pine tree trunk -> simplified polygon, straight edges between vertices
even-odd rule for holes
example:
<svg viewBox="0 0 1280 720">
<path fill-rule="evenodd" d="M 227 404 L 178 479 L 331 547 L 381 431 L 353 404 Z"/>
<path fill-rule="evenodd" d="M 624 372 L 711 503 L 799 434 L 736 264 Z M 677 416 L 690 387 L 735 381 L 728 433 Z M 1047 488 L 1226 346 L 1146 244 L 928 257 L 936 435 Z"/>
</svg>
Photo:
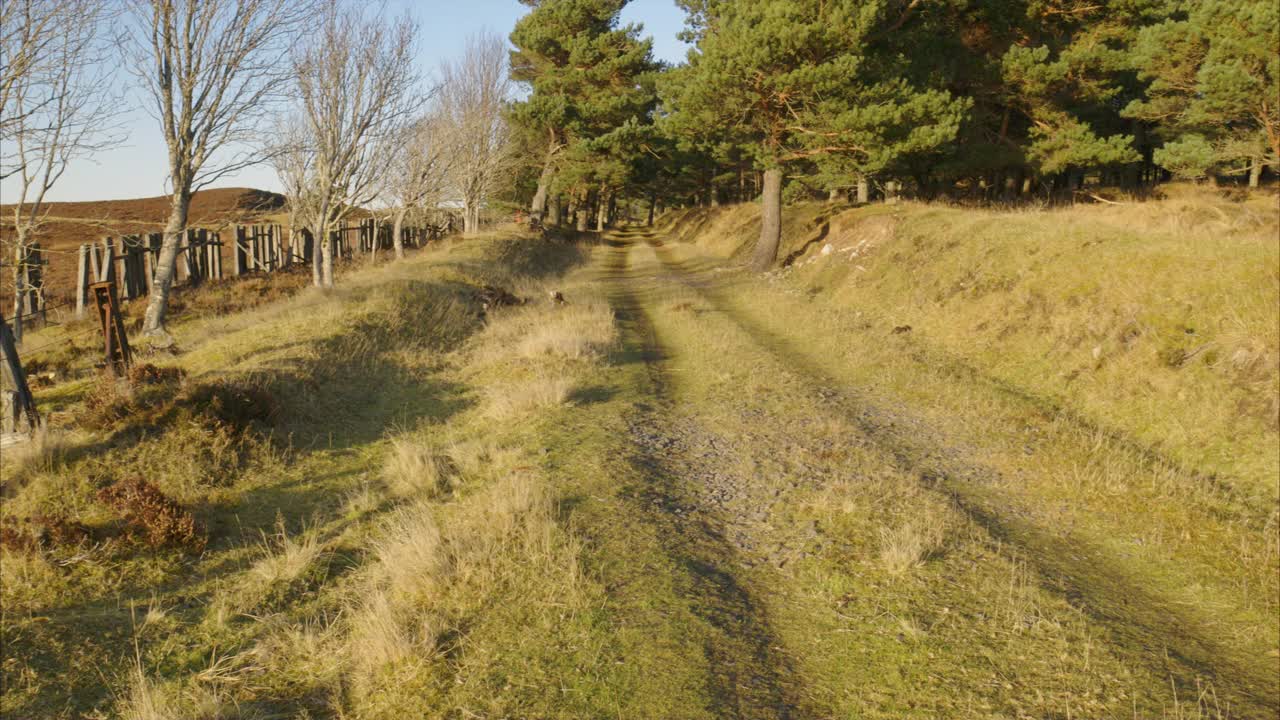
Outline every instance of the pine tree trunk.
<svg viewBox="0 0 1280 720">
<path fill-rule="evenodd" d="M 606 193 L 607 189 L 602 185 L 597 195 L 596 222 L 596 232 L 603 232 L 606 226 L 608 205 Z"/>
<path fill-rule="evenodd" d="M 869 201 L 869 181 L 865 175 L 859 175 L 857 180 L 856 189 L 856 198 L 858 204 L 867 204 Z"/>
<path fill-rule="evenodd" d="M 536 191 L 531 204 L 530 225 L 540 224 L 543 220 L 546 208 L 549 186 L 552 176 L 552 169 L 551 158 L 549 155 L 540 174 Z"/>
<path fill-rule="evenodd" d="M 171 211 L 167 222 L 143 325 L 143 335 L 163 341 L 171 341 L 165 326 L 168 300 L 174 277 L 179 247 L 186 228 L 191 197 L 189 182 L 175 188 L 171 201 Z M 113 262 L 108 257 L 106 262 Z"/>
<path fill-rule="evenodd" d="M 543 168 L 540 174 L 536 191 L 531 204 L 531 224 L 539 224 L 544 220 L 550 184 L 554 174 L 553 163 L 556 154 L 560 149 L 554 129 L 549 129 L 549 142 Z"/>
<path fill-rule="evenodd" d="M 561 222 L 562 203 L 559 195 L 555 195 L 550 198 L 549 205 L 549 210 L 547 213 L 547 223 L 553 226 L 559 226 Z"/>
<path fill-rule="evenodd" d="M 653 227 L 656 202 L 656 191 L 651 191 L 650 193 L 647 219 L 646 226 L 649 227 Z"/>
<path fill-rule="evenodd" d="M 761 233 L 753 255 L 752 265 L 755 270 L 762 271 L 769 269 L 775 261 L 780 243 L 781 227 L 782 172 L 780 168 L 772 168 L 764 171 L 763 177 Z"/>
<path fill-rule="evenodd" d="M 885 190 L 885 194 L 884 203 L 897 203 L 897 182 L 892 180 L 885 182 L 884 186 Z"/>
<path fill-rule="evenodd" d="M 589 221 L 589 211 L 590 207 L 587 197 L 580 197 L 577 203 L 577 211 L 575 223 L 575 228 L 577 232 L 587 232 Z"/>
<path fill-rule="evenodd" d="M 1255 189 L 1259 187 L 1263 166 L 1263 162 L 1262 158 L 1255 158 L 1249 170 L 1248 181 L 1248 187 Z"/>
</svg>

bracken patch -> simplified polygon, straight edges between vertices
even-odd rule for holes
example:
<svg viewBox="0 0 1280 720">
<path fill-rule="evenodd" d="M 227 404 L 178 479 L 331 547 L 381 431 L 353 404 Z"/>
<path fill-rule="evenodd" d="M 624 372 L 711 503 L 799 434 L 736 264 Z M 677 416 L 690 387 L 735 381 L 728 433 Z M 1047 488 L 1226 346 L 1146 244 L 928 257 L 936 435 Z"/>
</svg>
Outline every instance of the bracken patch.
<svg viewBox="0 0 1280 720">
<path fill-rule="evenodd" d="M 185 371 L 177 367 L 161 367 L 148 363 L 143 363 L 134 366 L 130 369 L 127 376 L 131 385 L 157 385 L 177 382 L 185 378 Z"/>
<path fill-rule="evenodd" d="M 150 483 L 140 477 L 122 481 L 98 491 L 98 499 L 121 514 L 130 532 L 152 547 L 177 547 L 196 554 L 202 552 L 207 542 L 207 536 L 189 512 Z"/>
</svg>

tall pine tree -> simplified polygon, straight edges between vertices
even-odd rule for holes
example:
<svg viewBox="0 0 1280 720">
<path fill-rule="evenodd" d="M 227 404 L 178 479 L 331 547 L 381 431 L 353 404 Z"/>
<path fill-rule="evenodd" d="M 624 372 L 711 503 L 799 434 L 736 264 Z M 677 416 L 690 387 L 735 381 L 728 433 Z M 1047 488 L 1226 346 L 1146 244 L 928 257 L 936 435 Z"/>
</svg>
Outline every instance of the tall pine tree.
<svg viewBox="0 0 1280 720">
<path fill-rule="evenodd" d="M 666 103 L 677 113 L 714 113 L 721 122 L 741 133 L 754 160 L 763 171 L 762 226 L 752 264 L 763 271 L 775 261 L 780 240 L 783 169 L 788 163 L 833 154 L 847 155 L 875 169 L 907 153 L 922 152 L 952 140 L 969 103 L 942 90 L 917 86 L 895 73 L 899 59 L 884 50 L 883 39 L 910 24 L 916 3 L 858 2 L 851 0 L 699 0 L 684 3 L 692 11 L 689 35 L 697 40 L 696 50 L 690 54 L 687 76 Z"/>
<path fill-rule="evenodd" d="M 520 0 L 532 10 L 518 22 L 510 37 L 516 49 L 511 54 L 512 79 L 529 86 L 530 96 L 513 107 L 511 117 L 518 124 L 545 137 L 546 149 L 531 211 L 534 218 L 542 219 L 557 166 L 567 159 L 577 160 L 589 154 L 586 144 L 633 119 L 646 118 L 652 106 L 652 89 L 639 79 L 654 70 L 650 40 L 640 38 L 639 25 L 618 26 L 619 14 L 627 0 Z"/>
</svg>

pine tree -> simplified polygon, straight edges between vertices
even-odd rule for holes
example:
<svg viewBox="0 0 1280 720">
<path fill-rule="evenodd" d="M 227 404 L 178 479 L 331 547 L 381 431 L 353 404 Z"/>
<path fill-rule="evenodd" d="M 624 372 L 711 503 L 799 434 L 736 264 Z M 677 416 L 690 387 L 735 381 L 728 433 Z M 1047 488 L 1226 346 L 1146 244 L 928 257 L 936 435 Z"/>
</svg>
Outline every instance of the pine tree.
<svg viewBox="0 0 1280 720">
<path fill-rule="evenodd" d="M 518 22 L 510 37 L 516 48 L 511 55 L 512 79 L 528 85 L 531 91 L 526 101 L 515 104 L 511 114 L 513 121 L 546 137 L 546 148 L 537 188 L 531 208 L 534 217 L 541 219 L 558 165 L 571 161 L 580 162 L 590 155 L 590 142 L 633 119 L 645 120 L 653 105 L 652 83 L 642 83 L 639 79 L 655 70 L 650 40 L 641 40 L 639 25 L 618 26 L 618 17 L 627 0 L 522 0 L 533 9 Z M 583 182 L 556 183 L 578 194 L 589 180 L 582 178 L 579 167 L 572 175 Z"/>
<path fill-rule="evenodd" d="M 684 5 L 694 11 L 689 33 L 697 39 L 697 49 L 690 56 L 687 78 L 667 102 L 677 113 L 711 114 L 742 132 L 746 148 L 763 171 L 762 226 L 752 265 L 764 270 L 774 262 L 780 240 L 783 167 L 788 163 L 835 154 L 856 158 L 870 169 L 883 167 L 907 154 L 923 152 L 953 139 L 968 103 L 941 90 L 917 86 L 895 75 L 896 58 L 884 52 L 883 39 L 909 23 L 916 3 L 803 0 L 757 0 L 753 1 L 699 0 Z"/>
<path fill-rule="evenodd" d="M 1061 174 L 1074 184 L 1083 168 L 1131 164 L 1140 161 L 1133 134 L 1123 132 L 1126 128 L 1113 103 L 1125 90 L 1126 55 L 1123 42 L 1143 13 L 1128 11 L 1129 0 L 1107 3 L 1090 0 L 1069 0 L 1058 3 L 1028 3 L 1028 22 L 1022 33 L 1035 39 L 1032 43 L 1012 43 L 1000 58 L 1001 77 L 1006 89 L 1006 102 L 1030 122 L 1024 151 L 1034 170 L 1043 174 Z"/>
<path fill-rule="evenodd" d="M 1125 115 L 1158 124 L 1158 133 L 1169 140 L 1156 154 L 1156 162 L 1180 177 L 1196 178 L 1219 172 L 1249 170 L 1254 185 L 1264 164 L 1274 164 L 1280 156 L 1280 18 L 1280 8 L 1271 0 L 1205 0 L 1188 4 L 1189 13 L 1175 12 L 1167 20 L 1142 29 L 1132 47 L 1132 61 L 1141 78 L 1150 82 L 1144 97 L 1127 104 Z"/>
</svg>

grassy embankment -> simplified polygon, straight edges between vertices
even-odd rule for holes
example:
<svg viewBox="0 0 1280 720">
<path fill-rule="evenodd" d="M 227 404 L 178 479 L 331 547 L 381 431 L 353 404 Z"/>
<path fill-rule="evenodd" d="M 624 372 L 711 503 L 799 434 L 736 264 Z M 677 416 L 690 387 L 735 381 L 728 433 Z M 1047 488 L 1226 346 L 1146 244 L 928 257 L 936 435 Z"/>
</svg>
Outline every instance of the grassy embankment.
<svg viewBox="0 0 1280 720">
<path fill-rule="evenodd" d="M 718 349 L 703 320 L 701 344 L 712 357 L 746 358 L 746 347 L 756 347 L 810 391 L 851 390 L 850 433 L 863 436 L 944 500 L 1027 560 L 1031 581 L 1069 599 L 1128 671 L 1165 651 L 1193 670 L 1178 679 L 1184 688 L 1202 676 L 1208 685 L 1249 687 L 1261 706 L 1214 700 L 1205 712 L 1244 717 L 1276 703 L 1275 677 L 1280 665 L 1277 502 L 1278 250 L 1274 197 L 1238 204 L 1193 195 L 1144 205 L 1037 212 L 995 212 L 908 205 L 845 209 L 814 205 L 791 209 L 784 245 L 790 268 L 764 280 L 730 270 L 715 258 L 732 258 L 748 250 L 758 221 L 755 207 L 669 214 L 659 228 L 665 265 L 698 291 L 693 310 L 727 320 L 744 339 L 739 350 Z M 719 382 L 705 372 L 690 387 L 705 394 Z M 930 515 L 915 506 L 904 515 L 928 527 Z M 830 526 L 830 501 L 817 516 Z M 780 383 L 755 381 L 756 392 Z M 719 383 L 736 373 L 725 366 Z M 733 388 L 754 387 L 738 377 Z"/>
</svg>

